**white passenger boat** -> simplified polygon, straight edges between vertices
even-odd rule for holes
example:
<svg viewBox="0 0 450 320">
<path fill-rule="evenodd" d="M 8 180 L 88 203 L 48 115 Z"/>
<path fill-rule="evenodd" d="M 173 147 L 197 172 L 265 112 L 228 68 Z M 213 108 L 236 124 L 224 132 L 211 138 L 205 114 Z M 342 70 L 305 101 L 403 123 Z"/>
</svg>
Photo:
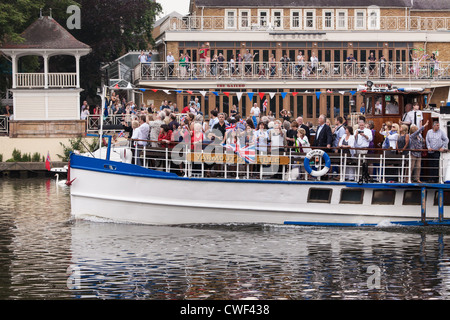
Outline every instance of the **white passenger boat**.
<svg viewBox="0 0 450 320">
<path fill-rule="evenodd" d="M 450 205 L 450 174 L 448 153 L 442 153 L 439 162 L 438 183 L 412 183 L 409 156 L 390 155 L 385 151 L 357 155 L 354 164 L 348 164 L 343 151 L 327 154 L 314 149 L 309 154 L 295 153 L 293 149 L 288 149 L 281 155 L 256 155 L 254 164 L 249 164 L 233 152 L 209 154 L 205 152 L 192 153 L 187 146 L 181 153 L 178 149 L 150 148 L 143 150 L 141 158 L 142 167 L 131 163 L 132 149 L 121 148 L 121 161 L 113 161 L 108 158 L 96 158 L 71 154 L 68 181 L 71 186 L 72 215 L 78 219 L 101 218 L 116 222 L 161 225 L 241 223 L 257 223 L 330 226 L 425 225 L 448 225 L 450 221 L 444 217 L 444 209 Z M 428 118 L 440 121 L 442 130 L 446 130 L 450 115 L 429 111 Z M 350 165 L 355 169 L 356 181 L 348 181 L 346 171 Z M 329 167 L 337 167 L 339 173 L 333 174 Z M 309 164 L 312 159 L 316 167 L 313 171 Z M 212 167 L 206 160 L 213 160 L 216 166 Z M 426 164 L 422 169 L 423 174 L 427 173 Z M 207 177 L 208 172 L 216 176 Z"/>
</svg>

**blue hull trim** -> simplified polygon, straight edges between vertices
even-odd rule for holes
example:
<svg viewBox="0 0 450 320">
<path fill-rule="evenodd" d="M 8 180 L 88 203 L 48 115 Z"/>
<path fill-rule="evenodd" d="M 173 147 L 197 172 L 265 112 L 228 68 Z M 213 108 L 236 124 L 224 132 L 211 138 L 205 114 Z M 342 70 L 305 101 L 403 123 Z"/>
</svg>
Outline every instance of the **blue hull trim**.
<svg viewBox="0 0 450 320">
<path fill-rule="evenodd" d="M 284 224 L 287 225 L 310 226 L 314 226 L 321 227 L 319 226 L 328 227 L 375 227 L 379 224 L 363 224 L 341 223 L 314 222 L 289 221 L 285 221 Z M 402 226 L 450 226 L 450 220 L 445 220 L 441 222 L 433 220 L 429 220 L 425 224 L 421 221 L 416 221 L 390 222 L 391 225 Z"/>
<path fill-rule="evenodd" d="M 112 161 L 81 156 L 72 153 L 70 157 L 70 167 L 75 169 L 86 170 L 111 174 L 115 174 L 140 177 L 180 180 L 185 180 L 203 182 L 241 183 L 276 184 L 314 185 L 317 186 L 342 186 L 354 188 L 358 187 L 368 189 L 420 189 L 425 187 L 429 189 L 450 189 L 450 184 L 428 184 L 406 183 L 366 183 L 360 184 L 356 182 L 303 181 L 297 180 L 290 181 L 276 180 L 242 179 L 238 179 L 232 178 L 228 179 L 222 178 L 193 178 L 181 177 L 173 173 L 164 172 L 145 168 L 136 165 Z"/>
</svg>

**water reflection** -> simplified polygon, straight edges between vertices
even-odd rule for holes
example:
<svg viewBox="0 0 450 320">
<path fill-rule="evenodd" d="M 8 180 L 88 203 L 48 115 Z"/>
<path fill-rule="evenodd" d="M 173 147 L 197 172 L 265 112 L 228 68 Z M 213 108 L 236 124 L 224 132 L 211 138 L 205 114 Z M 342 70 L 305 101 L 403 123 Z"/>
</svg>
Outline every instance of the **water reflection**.
<svg viewBox="0 0 450 320">
<path fill-rule="evenodd" d="M 0 211 L 0 298 L 5 299 L 268 299 L 448 299 L 450 290 L 450 273 L 449 250 L 450 229 L 441 227 L 419 228 L 322 228 L 262 225 L 205 225 L 169 227 L 117 224 L 94 221 L 72 221 L 70 217 L 70 196 L 67 188 L 57 186 L 53 180 L 39 179 L 13 180 L 0 180 L 0 195 L 3 202 Z"/>
</svg>

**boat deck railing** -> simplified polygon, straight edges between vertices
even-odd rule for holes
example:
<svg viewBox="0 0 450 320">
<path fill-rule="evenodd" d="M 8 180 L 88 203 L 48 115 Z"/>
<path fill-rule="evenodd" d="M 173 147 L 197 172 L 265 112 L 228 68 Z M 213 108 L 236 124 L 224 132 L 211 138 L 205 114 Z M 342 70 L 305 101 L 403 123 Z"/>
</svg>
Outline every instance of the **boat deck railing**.
<svg viewBox="0 0 450 320">
<path fill-rule="evenodd" d="M 428 153 L 426 149 L 415 150 L 409 149 L 400 154 L 394 150 L 365 148 L 344 148 L 334 147 L 326 151 L 326 156 L 311 156 L 306 152 L 299 152 L 298 147 L 271 148 L 270 146 L 260 146 L 255 150 L 243 148 L 236 152 L 224 145 L 205 145 L 199 150 L 192 150 L 190 144 L 183 143 L 162 147 L 155 141 L 136 140 L 130 143 L 139 142 L 148 142 L 146 146 L 132 146 L 132 163 L 151 169 L 174 173 L 181 177 L 198 178 L 253 179 L 291 181 L 297 180 L 312 181 L 328 181 L 343 182 L 352 181 L 360 183 L 444 183 L 447 160 L 442 151 L 437 159 L 425 155 L 418 159 L 413 157 L 412 152 Z M 328 172 L 322 176 L 313 176 L 310 171 L 317 172 L 329 165 Z M 310 147 L 310 151 L 322 148 Z M 311 158 L 305 163 L 305 157 Z M 325 161 L 328 155 L 330 162 Z"/>
</svg>

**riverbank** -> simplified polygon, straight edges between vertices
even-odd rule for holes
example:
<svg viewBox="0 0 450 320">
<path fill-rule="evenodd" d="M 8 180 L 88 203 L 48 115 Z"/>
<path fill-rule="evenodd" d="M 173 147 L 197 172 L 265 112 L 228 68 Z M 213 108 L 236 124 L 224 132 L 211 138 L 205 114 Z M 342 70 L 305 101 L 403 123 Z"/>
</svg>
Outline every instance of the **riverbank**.
<svg viewBox="0 0 450 320">
<path fill-rule="evenodd" d="M 53 177 L 55 174 L 55 172 L 51 172 L 46 169 L 45 162 L 0 162 L 0 178 L 8 178 L 6 177 L 16 178 L 44 177 L 50 176 Z M 58 161 L 56 162 L 51 162 L 52 168 L 63 168 L 68 162 L 62 162 Z"/>
</svg>

